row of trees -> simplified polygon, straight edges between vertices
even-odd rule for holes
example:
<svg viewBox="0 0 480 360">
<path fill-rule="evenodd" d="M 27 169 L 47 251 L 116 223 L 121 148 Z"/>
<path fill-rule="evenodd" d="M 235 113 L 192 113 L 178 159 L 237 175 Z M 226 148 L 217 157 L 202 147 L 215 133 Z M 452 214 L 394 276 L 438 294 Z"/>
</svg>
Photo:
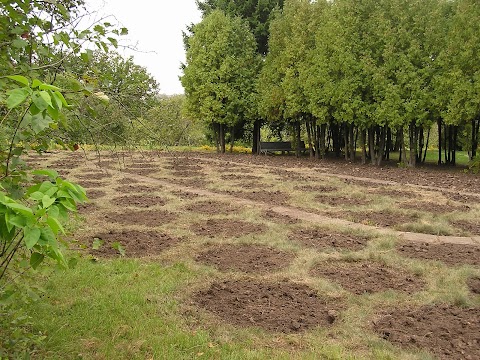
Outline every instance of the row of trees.
<svg viewBox="0 0 480 360">
<path fill-rule="evenodd" d="M 291 128 L 298 139 L 301 128 L 307 134 L 312 156 L 322 157 L 329 151 L 354 161 L 357 147 L 362 149 L 362 161 L 378 164 L 393 150 L 400 150 L 401 161 L 413 166 L 424 159 L 426 149 L 433 141 L 428 137 L 433 124 L 438 128 L 439 162 L 455 163 L 455 152 L 463 136 L 463 147 L 474 157 L 477 151 L 480 122 L 479 54 L 480 38 L 480 7 L 475 0 L 368 0 L 364 1 L 346 0 L 325 1 L 288 0 L 284 3 L 270 2 L 268 43 L 263 45 L 255 32 L 257 17 L 250 17 L 255 11 L 241 12 L 244 8 L 258 9 L 260 1 L 211 1 L 198 3 L 201 9 L 206 9 L 202 22 L 194 26 L 187 41 L 187 61 L 182 79 L 187 97 L 187 107 L 191 115 L 218 129 L 219 142 L 223 152 L 225 128 L 231 133 L 231 139 L 239 131 L 234 128 L 253 129 L 253 151 L 257 150 L 260 122 L 276 128 Z"/>
</svg>

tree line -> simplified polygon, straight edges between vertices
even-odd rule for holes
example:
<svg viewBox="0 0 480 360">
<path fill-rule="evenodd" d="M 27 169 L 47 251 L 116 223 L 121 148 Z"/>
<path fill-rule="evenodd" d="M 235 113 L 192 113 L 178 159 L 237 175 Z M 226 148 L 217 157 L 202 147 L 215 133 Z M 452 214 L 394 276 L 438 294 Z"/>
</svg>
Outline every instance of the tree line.
<svg viewBox="0 0 480 360">
<path fill-rule="evenodd" d="M 295 142 L 299 143 L 300 131 L 306 135 L 311 157 L 323 158 L 328 152 L 352 161 L 359 157 L 361 161 L 379 165 L 394 151 L 400 152 L 399 161 L 412 166 L 425 161 L 427 146 L 434 144 L 438 146 L 438 163 L 455 164 L 457 149 L 467 150 L 471 158 L 476 157 L 480 124 L 479 50 L 480 44 L 480 4 L 473 0 L 341 0 L 327 1 L 289 0 L 278 2 L 210 0 L 197 2 L 204 15 L 202 22 L 191 27 L 186 42 L 187 57 L 182 80 L 186 95 L 186 107 L 191 116 L 211 127 L 215 131 L 220 151 L 225 151 L 225 137 L 231 141 L 247 132 L 253 143 L 252 152 L 257 152 L 261 125 L 279 129 L 289 129 Z M 430 138 L 430 131 L 435 125 L 438 138 Z M 268 36 L 259 36 L 267 27 Z"/>
</svg>

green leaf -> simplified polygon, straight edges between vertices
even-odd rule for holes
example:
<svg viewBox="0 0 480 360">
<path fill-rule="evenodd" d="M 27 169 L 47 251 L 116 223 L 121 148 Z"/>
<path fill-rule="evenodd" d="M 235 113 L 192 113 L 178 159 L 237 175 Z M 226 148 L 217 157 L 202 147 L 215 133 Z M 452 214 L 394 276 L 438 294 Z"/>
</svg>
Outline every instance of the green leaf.
<svg viewBox="0 0 480 360">
<path fill-rule="evenodd" d="M 36 252 L 33 252 L 30 258 L 30 264 L 34 270 L 35 269 L 42 263 L 44 259 L 44 255 Z"/>
<path fill-rule="evenodd" d="M 28 42 L 22 39 L 16 39 L 12 41 L 12 46 L 16 48 L 20 49 L 24 48 L 28 46 Z"/>
<path fill-rule="evenodd" d="M 32 83 L 32 88 L 38 88 L 43 84 L 40 80 L 36 79 L 34 79 Z"/>
<path fill-rule="evenodd" d="M 47 176 L 52 179 L 52 180 L 57 178 L 59 176 L 57 171 L 53 170 L 43 169 L 39 170 L 34 170 L 32 173 L 32 174 L 41 176 L 42 175 Z"/>
<path fill-rule="evenodd" d="M 30 89 L 28 88 L 18 88 L 9 91 L 6 93 L 10 96 L 7 99 L 7 108 L 12 109 L 23 103 L 26 100 L 30 94 Z"/>
<path fill-rule="evenodd" d="M 40 113 L 32 117 L 31 122 L 32 128 L 36 135 L 37 134 L 38 134 L 50 126 L 53 122 L 53 120 L 48 116 L 44 116 Z"/>
<path fill-rule="evenodd" d="M 54 96 L 55 96 L 62 102 L 63 106 L 64 106 L 68 108 L 70 106 L 65 99 L 63 95 L 63 94 L 58 91 L 56 91 L 54 92 Z"/>
<path fill-rule="evenodd" d="M 41 234 L 41 230 L 37 227 L 33 227 L 33 228 L 28 227 L 24 229 L 24 241 L 28 249 L 32 249 L 38 242 L 40 238 Z"/>
<path fill-rule="evenodd" d="M 25 217 L 24 216 L 16 215 L 18 216 L 9 217 L 8 222 L 18 228 L 23 228 L 25 227 L 27 222 Z"/>
<path fill-rule="evenodd" d="M 49 105 L 48 103 L 40 93 L 40 91 L 34 91 L 32 95 L 32 100 L 36 107 L 41 111 L 45 110 L 47 109 Z"/>
<path fill-rule="evenodd" d="M 108 39 L 112 45 L 116 48 L 118 47 L 118 43 L 117 39 L 110 37 L 108 37 Z"/>
<path fill-rule="evenodd" d="M 38 201 L 39 201 L 43 198 L 44 194 L 44 193 L 37 191 L 34 192 L 29 195 L 31 199 Z"/>
<path fill-rule="evenodd" d="M 7 203 L 6 206 L 25 216 L 33 216 L 33 213 L 31 209 L 21 204 L 17 203 Z"/>
<path fill-rule="evenodd" d="M 42 199 L 42 202 L 43 208 L 47 208 L 55 202 L 57 200 L 54 198 L 49 197 L 51 196 L 45 195 L 44 195 Z"/>
<path fill-rule="evenodd" d="M 65 231 L 63 227 L 57 218 L 49 216 L 47 220 L 47 223 L 54 234 L 58 234 L 59 230 L 60 231 L 64 234 L 65 234 Z"/>
<path fill-rule="evenodd" d="M 7 76 L 7 78 L 14 80 L 28 87 L 29 85 L 29 81 L 26 77 L 19 75 L 13 75 L 11 76 Z"/>
<path fill-rule="evenodd" d="M 95 237 L 92 245 L 92 249 L 95 250 L 99 250 L 99 249 L 103 244 L 104 243 L 101 239 L 97 238 L 96 239 Z"/>
<path fill-rule="evenodd" d="M 40 90 L 46 90 L 57 91 L 61 91 L 62 89 L 56 86 L 50 84 L 42 83 L 39 87 Z"/>
<path fill-rule="evenodd" d="M 125 250 L 119 242 L 115 242 L 113 243 L 112 244 L 112 248 L 116 250 L 120 253 L 121 256 L 125 256 Z"/>
<path fill-rule="evenodd" d="M 122 28 L 121 29 L 121 35 L 127 35 L 128 33 L 128 29 L 124 27 Z"/>
</svg>

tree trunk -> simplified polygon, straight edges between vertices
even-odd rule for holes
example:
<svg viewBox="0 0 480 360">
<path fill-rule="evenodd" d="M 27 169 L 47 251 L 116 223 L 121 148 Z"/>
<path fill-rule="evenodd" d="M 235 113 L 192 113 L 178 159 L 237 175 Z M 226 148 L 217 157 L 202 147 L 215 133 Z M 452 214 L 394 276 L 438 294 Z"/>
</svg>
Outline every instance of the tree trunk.
<svg viewBox="0 0 480 360">
<path fill-rule="evenodd" d="M 298 121 L 295 123 L 296 133 L 296 140 L 297 144 L 296 149 L 296 156 L 297 158 L 300 157 L 300 151 L 301 133 L 301 126 L 300 121 Z"/>
<path fill-rule="evenodd" d="M 410 153 L 409 164 L 407 164 L 411 167 L 415 167 L 416 165 L 417 153 L 417 137 L 416 135 L 417 131 L 416 126 L 414 122 L 411 122 L 409 126 L 409 139 Z"/>
<path fill-rule="evenodd" d="M 375 137 L 374 126 L 370 127 L 368 131 L 369 141 L 369 150 L 370 154 L 371 164 L 374 165 L 376 164 L 376 160 L 375 143 Z"/>
<path fill-rule="evenodd" d="M 314 151 L 312 139 L 312 132 L 313 132 L 312 128 L 312 124 L 310 120 L 307 120 L 306 123 L 306 127 L 308 140 L 309 146 L 309 154 L 310 158 L 313 158 L 314 156 Z"/>
<path fill-rule="evenodd" d="M 381 128 L 380 135 L 379 146 L 378 155 L 376 161 L 376 165 L 379 166 L 381 165 L 383 159 L 384 153 L 385 144 L 386 132 L 387 127 L 386 125 Z"/>
<path fill-rule="evenodd" d="M 404 165 L 408 164 L 407 163 L 407 155 L 405 142 L 404 133 L 404 129 L 402 126 L 401 131 L 401 137 L 400 141 L 401 143 L 401 147 L 402 157 L 400 162 Z"/>
<path fill-rule="evenodd" d="M 225 152 L 225 135 L 224 126 L 225 125 L 221 124 L 219 126 L 220 147 L 220 150 L 223 155 Z"/>
<path fill-rule="evenodd" d="M 259 120 L 255 120 L 254 124 L 253 133 L 252 153 L 252 154 L 257 155 L 259 154 L 260 149 L 259 145 L 260 141 L 260 137 L 261 121 Z"/>
<path fill-rule="evenodd" d="M 343 130 L 344 148 L 344 156 L 346 161 L 348 161 L 349 157 L 349 139 L 348 135 L 349 133 L 348 128 L 349 130 L 349 124 L 347 123 L 343 123 Z"/>
<path fill-rule="evenodd" d="M 220 125 L 216 123 L 213 123 L 212 125 L 215 137 L 215 140 L 217 153 L 220 153 Z"/>
<path fill-rule="evenodd" d="M 437 121 L 438 133 L 438 165 L 441 165 L 442 163 L 442 123 L 441 119 L 438 119 Z"/>
<path fill-rule="evenodd" d="M 349 149 L 350 155 L 350 161 L 354 162 L 355 160 L 355 154 L 356 150 L 355 141 L 355 136 L 354 132 L 355 128 L 353 123 L 351 123 L 349 129 L 349 141 L 350 151 Z"/>
<path fill-rule="evenodd" d="M 416 161 L 421 163 L 422 159 L 421 157 L 423 153 L 424 141 L 424 131 L 422 126 L 420 129 L 420 131 L 418 137 L 418 146 L 417 157 Z"/>
<path fill-rule="evenodd" d="M 234 129 L 233 125 L 230 129 L 231 136 L 230 147 L 230 153 L 233 153 L 234 141 L 235 140 L 234 135 Z"/>
<path fill-rule="evenodd" d="M 387 136 L 386 151 L 385 156 L 386 160 L 390 160 L 390 152 L 392 148 L 392 133 L 390 127 L 388 127 L 387 130 Z"/>
<path fill-rule="evenodd" d="M 322 124 L 320 125 L 319 146 L 319 155 L 321 159 L 324 159 L 325 158 L 326 150 L 326 144 L 325 140 L 326 136 L 327 124 Z"/>
<path fill-rule="evenodd" d="M 430 132 L 431 128 L 429 128 L 428 131 L 427 135 L 427 139 L 424 153 L 422 161 L 422 163 L 425 163 L 426 158 L 428 149 L 430 136 Z"/>
<path fill-rule="evenodd" d="M 480 124 L 480 118 L 476 118 L 478 119 L 474 119 L 471 121 L 472 129 L 472 134 L 471 149 L 471 153 L 470 160 L 471 160 L 476 156 L 476 152 L 478 147 L 478 140 Z"/>
<path fill-rule="evenodd" d="M 458 136 L 458 128 L 457 126 L 453 126 L 452 143 L 452 147 L 451 152 L 452 150 L 452 165 L 455 166 L 456 164 L 456 152 Z"/>
<path fill-rule="evenodd" d="M 367 158 L 366 141 L 366 130 L 362 129 L 361 132 L 361 137 L 362 155 L 362 164 L 366 164 Z"/>
</svg>

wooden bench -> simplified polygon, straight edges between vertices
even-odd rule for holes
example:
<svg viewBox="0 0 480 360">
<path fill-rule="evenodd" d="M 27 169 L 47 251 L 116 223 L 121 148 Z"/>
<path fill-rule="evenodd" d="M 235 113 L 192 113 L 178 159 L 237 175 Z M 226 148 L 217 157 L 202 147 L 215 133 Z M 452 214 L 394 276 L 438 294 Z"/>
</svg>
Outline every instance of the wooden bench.
<svg viewBox="0 0 480 360">
<path fill-rule="evenodd" d="M 260 154 L 263 153 L 266 155 L 268 153 L 278 152 L 281 151 L 283 155 L 286 152 L 294 152 L 297 150 L 294 148 L 292 148 L 292 143 L 290 142 L 260 142 Z M 300 151 L 305 152 L 306 150 L 304 141 L 300 141 Z"/>
</svg>

